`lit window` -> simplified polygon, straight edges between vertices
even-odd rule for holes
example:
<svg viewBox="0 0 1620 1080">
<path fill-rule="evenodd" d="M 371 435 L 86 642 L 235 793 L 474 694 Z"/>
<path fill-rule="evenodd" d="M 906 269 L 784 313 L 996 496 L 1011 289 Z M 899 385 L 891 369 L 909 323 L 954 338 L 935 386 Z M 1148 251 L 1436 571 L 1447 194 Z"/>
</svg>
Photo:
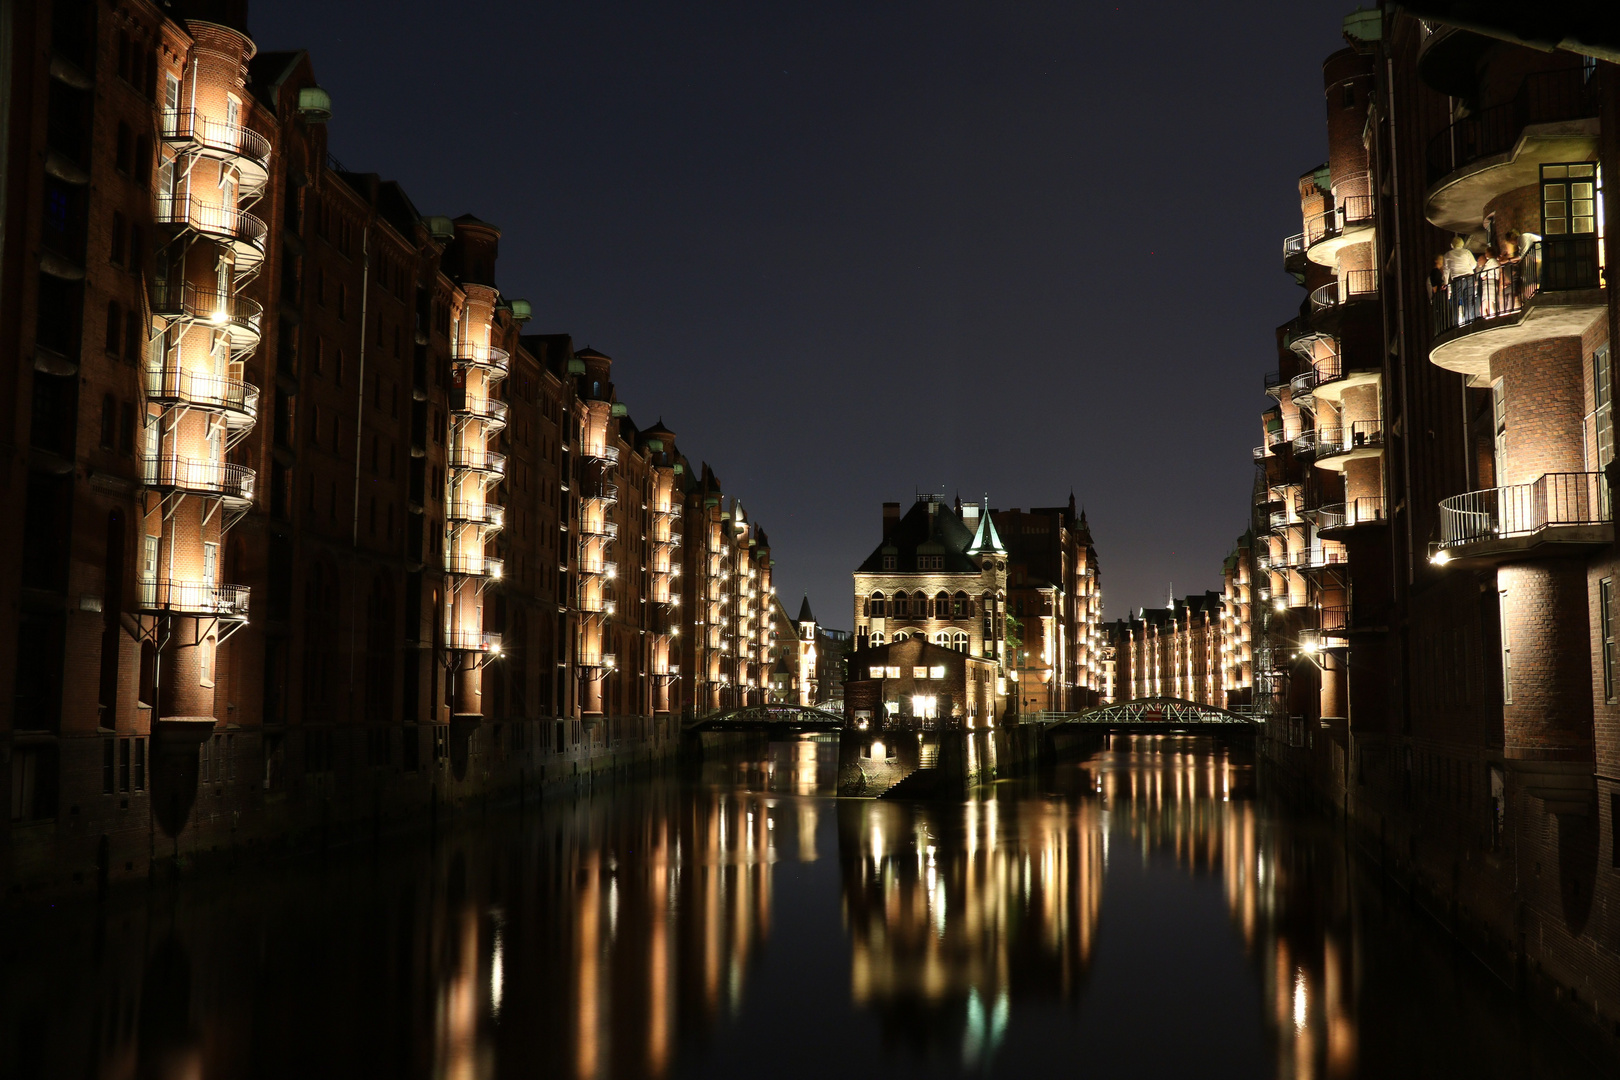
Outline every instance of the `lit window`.
<svg viewBox="0 0 1620 1080">
<path fill-rule="evenodd" d="M 899 666 L 889 665 L 884 668 L 885 678 L 900 678 L 900 670 Z"/>
<path fill-rule="evenodd" d="M 884 667 L 880 665 L 870 666 L 869 673 L 869 677 L 873 679 L 880 679 L 884 677 Z"/>
<path fill-rule="evenodd" d="M 926 666 L 914 666 L 912 670 L 912 677 L 915 679 L 925 679 L 929 677 L 929 668 Z"/>
<path fill-rule="evenodd" d="M 944 665 L 932 665 L 929 670 L 929 677 L 933 679 L 941 679 L 945 678 L 946 672 Z"/>
</svg>

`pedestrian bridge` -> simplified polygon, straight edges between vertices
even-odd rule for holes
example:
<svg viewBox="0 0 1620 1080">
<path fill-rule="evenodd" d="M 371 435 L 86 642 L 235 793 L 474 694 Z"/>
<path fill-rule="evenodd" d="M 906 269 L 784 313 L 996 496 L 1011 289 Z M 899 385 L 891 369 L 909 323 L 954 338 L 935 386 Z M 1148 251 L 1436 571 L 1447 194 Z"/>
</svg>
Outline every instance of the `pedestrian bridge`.
<svg viewBox="0 0 1620 1080">
<path fill-rule="evenodd" d="M 818 708 L 783 704 L 752 705 L 710 715 L 689 723 L 684 730 L 690 733 L 744 731 L 788 734 L 811 733 L 835 733 L 845 730 L 847 720 L 841 715 Z"/>
<path fill-rule="evenodd" d="M 1231 734 L 1254 733 L 1263 725 L 1256 717 L 1201 703 L 1170 697 L 1152 697 L 1111 704 L 1075 713 L 1039 713 L 1035 718 L 1036 722 L 1048 725 L 1052 729 L 1125 731 L 1135 733 L 1181 733 L 1205 731 Z"/>
</svg>

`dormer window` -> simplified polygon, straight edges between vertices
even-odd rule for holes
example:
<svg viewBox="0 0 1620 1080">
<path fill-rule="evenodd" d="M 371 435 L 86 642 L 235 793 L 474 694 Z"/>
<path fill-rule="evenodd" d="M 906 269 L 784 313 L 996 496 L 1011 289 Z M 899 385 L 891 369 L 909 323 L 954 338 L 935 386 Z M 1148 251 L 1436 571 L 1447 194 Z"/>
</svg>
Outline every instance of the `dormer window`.
<svg viewBox="0 0 1620 1080">
<path fill-rule="evenodd" d="M 882 566 L 885 571 L 892 571 L 896 569 L 897 559 L 896 555 L 884 555 L 882 558 Z"/>
</svg>

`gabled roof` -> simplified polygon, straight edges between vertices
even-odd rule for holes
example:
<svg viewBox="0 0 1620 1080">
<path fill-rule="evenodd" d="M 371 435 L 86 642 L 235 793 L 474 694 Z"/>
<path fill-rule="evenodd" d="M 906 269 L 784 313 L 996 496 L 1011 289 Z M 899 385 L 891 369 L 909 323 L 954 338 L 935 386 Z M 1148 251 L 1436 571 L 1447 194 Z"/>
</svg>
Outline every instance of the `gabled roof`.
<svg viewBox="0 0 1620 1080">
<path fill-rule="evenodd" d="M 976 573 L 980 570 L 968 553 L 975 536 L 952 507 L 942 502 L 937 503 L 925 498 L 917 501 L 879 545 L 857 569 L 858 573 L 884 573 L 883 560 L 885 553 L 896 557 L 895 573 L 917 572 L 917 549 L 926 548 L 926 554 L 942 554 L 942 567 L 928 573 Z"/>
</svg>

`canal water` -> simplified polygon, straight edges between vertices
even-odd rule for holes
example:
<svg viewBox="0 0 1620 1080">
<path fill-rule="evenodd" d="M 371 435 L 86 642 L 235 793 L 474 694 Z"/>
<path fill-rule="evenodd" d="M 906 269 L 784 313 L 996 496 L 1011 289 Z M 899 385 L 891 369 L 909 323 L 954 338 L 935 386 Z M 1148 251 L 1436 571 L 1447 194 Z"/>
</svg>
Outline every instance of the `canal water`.
<svg viewBox="0 0 1620 1080">
<path fill-rule="evenodd" d="M 1279 811 L 1244 753 L 1188 737 L 1119 737 L 1113 749 L 1053 767 L 1040 780 L 1000 781 L 967 800 L 933 803 L 836 798 L 836 742 L 763 743 L 663 778 L 618 784 L 362 851 L 202 877 L 89 903 L 7 912 L 0 982 L 0 1077 L 112 1078 L 881 1077 L 1511 1078 L 1604 1076 L 1414 910 L 1404 895 L 1352 861 L 1328 829 Z"/>
</svg>

